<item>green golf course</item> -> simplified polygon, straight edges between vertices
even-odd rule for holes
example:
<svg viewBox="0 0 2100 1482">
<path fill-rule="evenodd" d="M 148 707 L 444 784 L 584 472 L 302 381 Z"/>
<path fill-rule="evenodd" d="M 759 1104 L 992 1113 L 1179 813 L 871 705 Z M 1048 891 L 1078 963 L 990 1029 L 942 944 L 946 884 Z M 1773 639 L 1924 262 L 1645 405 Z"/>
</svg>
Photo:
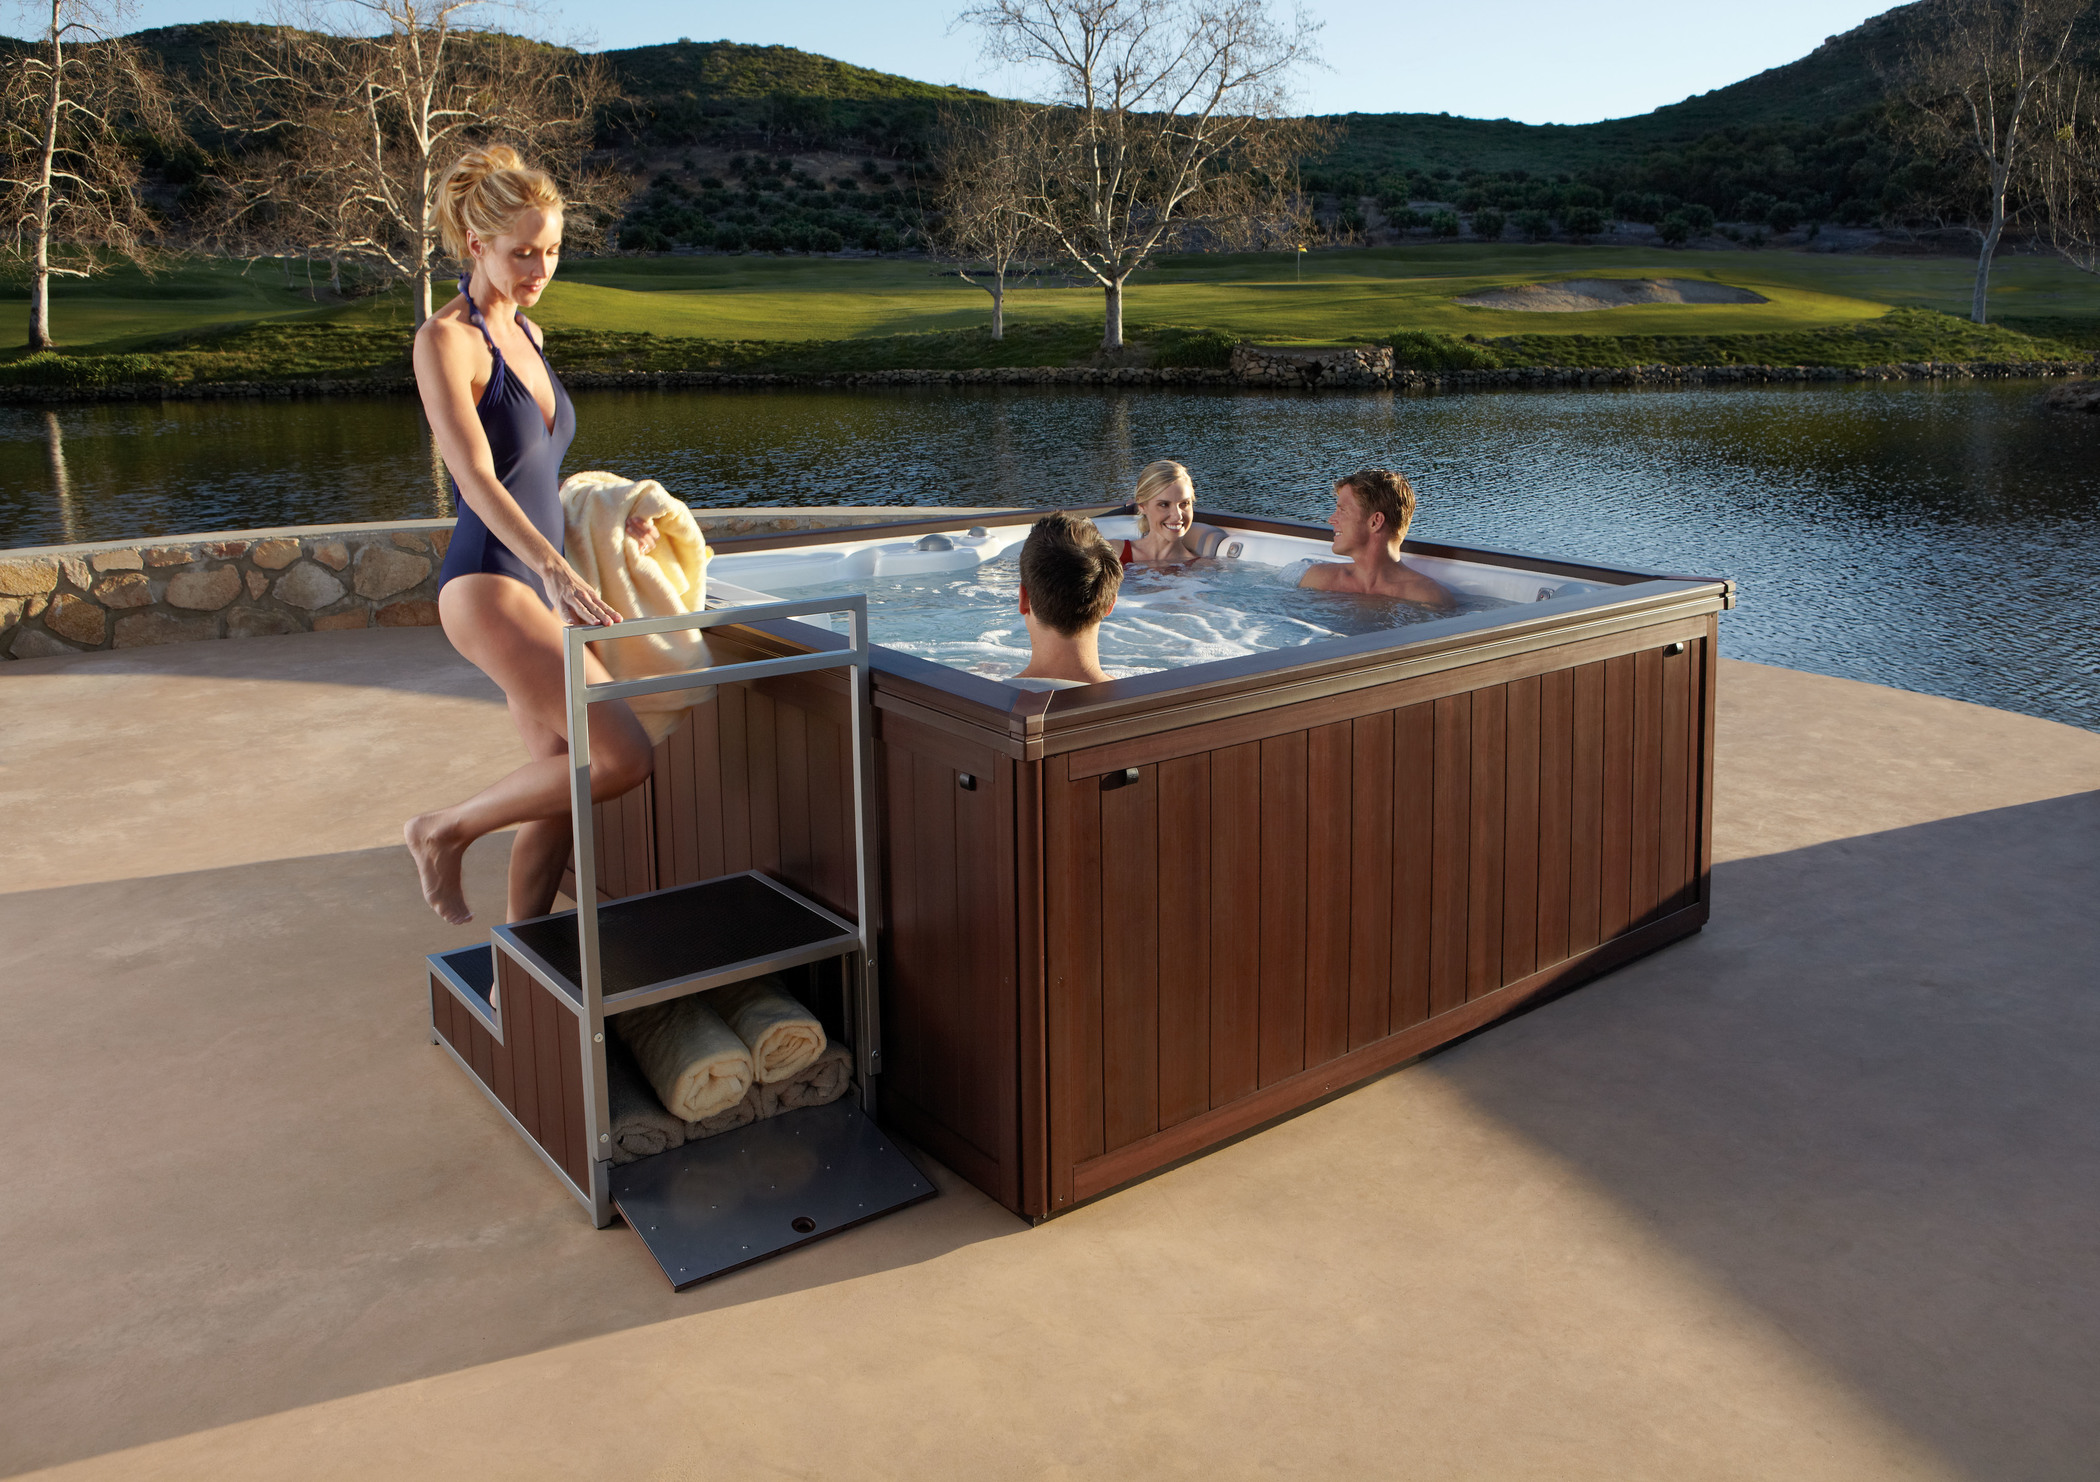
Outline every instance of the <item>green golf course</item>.
<svg viewBox="0 0 2100 1482">
<path fill-rule="evenodd" d="M 1126 289 L 1125 316 L 1139 358 L 1163 326 L 1202 332 L 1212 355 L 1230 340 L 1295 345 L 1380 342 L 1407 331 L 1499 344 L 1504 363 L 1617 364 L 1697 352 L 1700 360 L 1852 364 L 1898 359 L 2045 358 L 2100 344 L 2100 284 L 2050 256 L 2012 255 L 1998 263 L 1991 299 L 1997 324 L 1985 331 L 1965 322 L 1972 264 L 1957 258 L 1472 243 L 1309 252 L 1168 257 Z M 855 259 L 741 254 L 570 260 L 536 312 L 565 368 L 853 369 L 1086 363 L 1098 338 L 1103 296 L 1094 286 L 1019 284 L 1007 293 L 1008 342 L 988 340 L 988 295 L 923 259 Z M 297 263 L 290 284 L 282 264 L 176 259 L 149 278 L 130 268 L 56 288 L 52 318 L 64 361 L 123 356 L 129 367 L 158 362 L 157 380 L 372 374 L 398 365 L 411 319 L 405 290 L 337 301 Z M 1646 304 L 1570 314 L 1470 307 L 1454 300 L 1483 290 L 1580 277 L 1697 279 L 1752 290 L 1766 303 Z M 0 336 L 18 340 L 26 327 L 26 300 L 0 298 Z M 8 351 L 0 375 L 26 352 Z"/>
</svg>

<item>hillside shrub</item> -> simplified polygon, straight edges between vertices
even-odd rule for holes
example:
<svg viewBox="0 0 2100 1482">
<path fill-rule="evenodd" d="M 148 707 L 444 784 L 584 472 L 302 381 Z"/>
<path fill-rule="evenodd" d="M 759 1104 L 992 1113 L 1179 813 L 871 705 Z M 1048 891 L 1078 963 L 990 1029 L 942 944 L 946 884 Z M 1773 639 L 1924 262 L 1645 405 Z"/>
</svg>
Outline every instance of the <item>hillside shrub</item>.
<svg viewBox="0 0 2100 1482">
<path fill-rule="evenodd" d="M 1448 210 L 1434 213 L 1430 218 L 1429 227 L 1431 234 L 1438 238 L 1455 238 L 1460 235 L 1461 229 L 1460 219 L 1456 213 Z"/>
<path fill-rule="evenodd" d="M 1784 233 L 1794 230 L 1803 221 L 1804 211 L 1800 205 L 1789 201 L 1779 201 L 1770 208 L 1766 215 L 1766 221 L 1775 233 Z"/>
<path fill-rule="evenodd" d="M 167 368 L 154 356 L 142 354 L 72 356 L 53 351 L 39 351 L 0 366 L 0 384 L 93 388 L 129 384 L 162 382 L 169 379 Z"/>
<path fill-rule="evenodd" d="M 1606 214 L 1602 209 L 1592 206 L 1575 206 L 1567 210 L 1563 219 L 1564 224 L 1570 235 L 1579 239 L 1593 237 L 1605 231 L 1608 225 Z"/>
<path fill-rule="evenodd" d="M 1473 341 L 1442 333 L 1413 330 L 1396 331 L 1390 340 L 1396 367 L 1428 371 L 1441 371 L 1497 368 L 1503 363 L 1491 348 Z"/>
<path fill-rule="evenodd" d="M 1490 208 L 1484 208 L 1473 213 L 1471 224 L 1473 235 L 1478 239 L 1491 241 L 1501 239 L 1506 229 L 1507 219 L 1502 211 Z"/>
<path fill-rule="evenodd" d="M 744 230 L 733 222 L 716 228 L 713 233 L 712 244 L 716 250 L 727 252 L 740 252 L 746 249 L 747 240 Z"/>
<path fill-rule="evenodd" d="M 1166 327 L 1148 331 L 1146 336 L 1152 348 L 1153 365 L 1164 367 L 1191 368 L 1224 368 L 1230 365 L 1232 351 L 1237 342 L 1237 337 L 1221 328 L 1193 329 Z"/>
<path fill-rule="evenodd" d="M 1394 229 L 1402 232 L 1427 228 L 1430 218 L 1424 213 L 1403 207 L 1386 213 L 1389 225 Z"/>
<path fill-rule="evenodd" d="M 1549 239 L 1553 233 L 1553 221 L 1546 211 L 1535 209 L 1526 209 L 1516 212 L 1511 218 L 1511 223 L 1524 238 L 1530 241 L 1537 242 Z"/>
<path fill-rule="evenodd" d="M 1716 224 L 1716 214 L 1711 208 L 1700 204 L 1688 204 L 1681 207 L 1678 212 L 1687 222 L 1694 236 L 1708 235 L 1712 232 Z"/>
<path fill-rule="evenodd" d="M 1691 230 L 1689 224 L 1681 214 L 1673 213 L 1664 218 L 1658 225 L 1658 234 L 1662 242 L 1671 246 L 1684 246 L 1691 236 Z"/>
</svg>

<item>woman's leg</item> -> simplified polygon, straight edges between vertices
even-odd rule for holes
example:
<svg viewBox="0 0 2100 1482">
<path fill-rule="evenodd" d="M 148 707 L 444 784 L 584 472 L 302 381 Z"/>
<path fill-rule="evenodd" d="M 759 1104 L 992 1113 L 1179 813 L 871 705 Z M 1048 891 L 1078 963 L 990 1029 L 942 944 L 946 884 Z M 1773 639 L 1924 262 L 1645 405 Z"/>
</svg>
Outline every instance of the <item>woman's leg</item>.
<svg viewBox="0 0 2100 1482">
<path fill-rule="evenodd" d="M 453 646 L 502 687 L 515 717 L 557 737 L 567 737 L 560 623 L 529 588 L 509 577 L 470 573 L 447 582 L 440 595 L 440 617 Z M 443 918 L 459 925 L 471 919 L 460 885 L 460 857 L 475 838 L 514 825 L 548 821 L 565 833 L 569 802 L 569 767 L 566 744 L 559 754 L 539 755 L 466 802 L 410 819 L 403 838 L 415 857 L 425 898 Z M 624 702 L 592 705 L 589 720 L 593 800 L 619 796 L 647 778 L 652 761 L 645 731 Z M 536 893 L 547 869 L 554 831 L 543 827 L 526 839 L 528 881 Z M 610 677 L 594 657 L 585 657 L 591 682 L 603 682 Z"/>
<path fill-rule="evenodd" d="M 552 908 L 573 844 L 572 816 L 566 807 L 559 817 L 533 820 L 520 824 L 513 835 L 508 870 L 506 920 L 514 922 L 546 914 Z M 566 738 L 514 705 L 510 714 L 532 758 L 568 757 Z"/>
</svg>

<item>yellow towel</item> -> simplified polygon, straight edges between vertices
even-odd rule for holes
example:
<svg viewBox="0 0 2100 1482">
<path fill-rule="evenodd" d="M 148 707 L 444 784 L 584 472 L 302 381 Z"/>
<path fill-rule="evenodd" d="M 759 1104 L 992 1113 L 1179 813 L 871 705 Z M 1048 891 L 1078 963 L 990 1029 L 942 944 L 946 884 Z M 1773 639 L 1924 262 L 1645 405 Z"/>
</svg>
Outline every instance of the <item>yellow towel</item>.
<svg viewBox="0 0 2100 1482">
<path fill-rule="evenodd" d="M 817 1019 L 786 991 L 778 976 L 769 975 L 714 990 L 706 996 L 736 1036 L 750 1049 L 757 1084 L 766 1085 L 785 1080 L 815 1061 L 826 1048 L 826 1034 Z"/>
<path fill-rule="evenodd" d="M 754 1079 L 751 1050 L 703 1000 L 704 995 L 691 995 L 619 1014 L 611 1021 L 634 1055 L 635 1061 L 671 1116 L 688 1123 L 706 1120 L 742 1102 Z"/>
<path fill-rule="evenodd" d="M 566 528 L 566 556 L 571 564 L 625 620 L 701 611 L 705 601 L 705 565 L 712 555 L 687 506 L 652 480 L 628 480 L 607 472 L 591 471 L 573 475 L 560 488 Z M 618 640 L 602 644 L 597 653 L 615 679 L 642 678 L 705 666 L 707 654 L 699 631 Z M 679 725 L 687 709 L 714 696 L 711 687 L 641 697 L 629 703 L 656 744 Z M 625 521 L 635 514 L 652 520 L 659 534 L 658 544 L 645 556 L 626 536 Z"/>
</svg>

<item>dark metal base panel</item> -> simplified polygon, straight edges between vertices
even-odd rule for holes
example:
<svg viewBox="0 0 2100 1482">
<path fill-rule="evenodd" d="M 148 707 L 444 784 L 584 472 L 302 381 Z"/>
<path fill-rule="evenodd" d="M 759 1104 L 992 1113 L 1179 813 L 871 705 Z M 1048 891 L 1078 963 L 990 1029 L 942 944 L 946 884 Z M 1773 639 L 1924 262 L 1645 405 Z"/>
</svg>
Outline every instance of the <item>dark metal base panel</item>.
<svg viewBox="0 0 2100 1482">
<path fill-rule="evenodd" d="M 439 964 L 462 984 L 486 1003 L 493 1005 L 495 976 L 494 948 L 487 944 L 479 944 L 432 955 L 432 960 Z"/>
<path fill-rule="evenodd" d="M 600 907 L 598 917 L 604 990 L 608 996 L 695 976 L 732 964 L 791 951 L 823 942 L 837 942 L 840 953 L 857 948 L 859 942 L 835 922 L 810 909 L 796 895 L 749 872 L 630 897 Z M 508 926 L 512 938 L 538 956 L 579 997 L 580 970 L 575 912 L 566 911 Z"/>
<path fill-rule="evenodd" d="M 662 1154 L 612 1168 L 609 1187 L 614 1205 L 643 1241 L 676 1291 L 825 1237 L 932 1196 L 936 1188 L 849 1097 L 823 1106 L 796 1110 Z"/>
</svg>

